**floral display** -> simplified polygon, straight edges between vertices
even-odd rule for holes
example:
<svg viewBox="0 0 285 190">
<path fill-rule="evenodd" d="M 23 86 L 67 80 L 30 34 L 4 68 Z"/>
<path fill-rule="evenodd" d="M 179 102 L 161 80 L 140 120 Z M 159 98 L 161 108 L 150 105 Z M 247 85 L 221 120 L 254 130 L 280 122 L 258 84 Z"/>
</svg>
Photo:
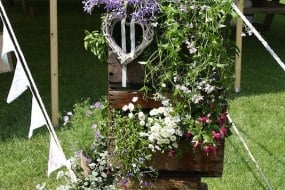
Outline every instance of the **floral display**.
<svg viewBox="0 0 285 190">
<path fill-rule="evenodd" d="M 94 104 L 90 107 L 86 106 L 80 112 L 82 117 L 76 118 L 79 113 L 75 112 L 69 122 L 75 127 L 79 127 L 81 122 L 88 123 L 87 128 L 94 130 L 94 141 L 90 149 L 84 143 L 77 148 L 84 149 L 83 153 L 76 157 L 78 162 L 73 167 L 80 165 L 83 170 L 82 179 L 71 187 L 81 187 L 85 189 L 114 189 L 118 188 L 117 184 L 126 185 L 130 179 L 137 181 L 140 187 L 150 185 L 148 179 L 157 175 L 155 168 L 148 163 L 156 152 L 166 153 L 169 157 L 183 156 L 181 150 L 181 142 L 186 143 L 193 152 L 200 150 L 206 155 L 215 155 L 220 143 L 231 134 L 230 129 L 230 124 L 227 118 L 227 96 L 233 77 L 231 72 L 236 50 L 230 39 L 230 31 L 227 27 L 231 18 L 232 11 L 231 6 L 232 1 L 224 0 L 98 0 L 83 0 L 84 11 L 90 14 L 98 8 L 102 8 L 107 12 L 102 15 L 102 22 L 109 15 L 127 20 L 127 24 L 132 20 L 138 23 L 145 22 L 150 22 L 154 30 L 153 41 L 136 60 L 145 70 L 144 84 L 140 92 L 147 94 L 152 94 L 152 98 L 161 104 L 158 108 L 145 109 L 139 105 L 138 97 L 134 97 L 119 110 L 110 110 L 108 115 L 108 102 Z M 106 37 L 103 32 L 95 31 L 86 33 L 85 47 L 93 52 L 102 62 L 106 62 L 107 48 Z"/>
</svg>

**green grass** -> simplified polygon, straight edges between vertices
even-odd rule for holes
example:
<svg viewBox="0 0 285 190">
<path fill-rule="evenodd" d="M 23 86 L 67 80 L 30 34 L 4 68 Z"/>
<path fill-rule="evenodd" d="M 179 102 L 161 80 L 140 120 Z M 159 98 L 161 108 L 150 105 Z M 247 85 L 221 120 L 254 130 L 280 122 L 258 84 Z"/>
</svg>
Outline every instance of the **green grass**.
<svg viewBox="0 0 285 190">
<path fill-rule="evenodd" d="M 285 151 L 284 147 L 285 127 L 285 73 L 264 49 L 260 43 L 253 37 L 245 37 L 244 41 L 242 75 L 242 91 L 238 94 L 232 93 L 230 100 L 230 114 L 249 146 L 269 181 L 274 189 L 285 189 Z M 35 135 L 31 139 L 27 138 L 29 128 L 31 105 L 31 94 L 27 91 L 14 102 L 8 105 L 5 101 L 12 81 L 13 73 L 0 74 L 0 163 L 0 190 L 34 189 L 37 184 L 47 181 L 49 188 L 54 189 L 58 183 L 54 174 L 48 179 L 46 175 L 49 144 L 49 135 L 46 129 L 42 128 L 35 131 Z M 89 97 L 93 100 L 98 99 L 101 95 L 105 95 L 107 90 L 107 65 L 97 64 L 94 56 L 83 48 L 84 29 L 92 30 L 99 28 L 98 19 L 95 15 L 90 16 L 82 12 L 80 1 L 74 0 L 59 0 L 59 79 L 60 101 L 60 112 L 70 111 L 74 103 Z M 33 17 L 23 15 L 20 4 L 13 7 L 7 7 L 9 17 L 41 95 L 49 113 L 50 110 L 50 81 L 49 48 L 49 30 L 48 1 L 40 0 L 30 1 L 36 10 L 37 15 Z M 253 189 L 266 189 L 266 186 L 236 135 L 235 134 L 226 141 L 224 169 L 224 174 L 222 178 L 214 179 L 202 179 L 208 183 L 209 189 L 226 190 Z M 270 31 L 263 34 L 280 57 L 285 61 L 285 48 L 284 43 L 285 23 L 284 16 L 277 15 Z M 72 154 L 70 145 L 77 139 L 71 139 L 70 131 L 57 129 L 58 136 L 68 157 Z M 258 19 L 262 18 L 261 14 Z"/>
</svg>

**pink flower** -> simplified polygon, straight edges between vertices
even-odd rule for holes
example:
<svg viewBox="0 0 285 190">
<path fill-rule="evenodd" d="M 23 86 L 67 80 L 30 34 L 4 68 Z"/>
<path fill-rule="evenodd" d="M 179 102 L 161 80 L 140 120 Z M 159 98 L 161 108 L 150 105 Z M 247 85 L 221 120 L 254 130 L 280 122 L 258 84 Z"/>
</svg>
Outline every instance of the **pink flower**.
<svg viewBox="0 0 285 190">
<path fill-rule="evenodd" d="M 223 139 L 224 138 L 224 134 L 219 132 L 212 131 L 212 137 L 217 141 L 219 141 Z"/>
<path fill-rule="evenodd" d="M 185 135 L 187 140 L 189 140 L 191 136 L 192 135 L 190 131 L 187 131 Z"/>
<path fill-rule="evenodd" d="M 203 148 L 206 154 L 209 155 L 207 154 L 212 153 L 216 154 L 216 147 L 212 145 L 205 145 L 207 146 L 203 146 L 205 147 Z"/>
<path fill-rule="evenodd" d="M 201 142 L 197 140 L 198 141 L 194 141 L 193 149 L 197 149 L 202 143 Z"/>
<path fill-rule="evenodd" d="M 218 124 L 221 126 L 223 126 L 227 121 L 227 113 L 221 113 L 217 120 Z"/>
<path fill-rule="evenodd" d="M 205 123 L 210 124 L 212 122 L 210 118 L 207 116 L 201 116 L 200 115 L 199 120 L 201 123 Z"/>
<path fill-rule="evenodd" d="M 175 151 L 171 150 L 170 150 L 167 152 L 169 157 L 173 157 L 175 155 Z"/>
<path fill-rule="evenodd" d="M 219 130 L 222 135 L 223 133 L 223 136 L 227 136 L 228 132 L 228 130 L 226 126 L 224 125 L 219 129 L 221 130 Z"/>
<path fill-rule="evenodd" d="M 206 123 L 206 122 L 208 118 L 205 116 L 200 116 L 199 119 L 200 122 L 205 123 Z"/>
</svg>

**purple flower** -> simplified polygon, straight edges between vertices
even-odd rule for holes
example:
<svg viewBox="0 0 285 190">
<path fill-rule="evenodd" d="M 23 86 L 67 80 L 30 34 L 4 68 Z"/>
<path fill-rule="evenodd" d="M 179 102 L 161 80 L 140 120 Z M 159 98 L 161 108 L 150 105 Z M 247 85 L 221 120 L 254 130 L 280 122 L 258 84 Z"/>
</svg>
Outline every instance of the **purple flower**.
<svg viewBox="0 0 285 190">
<path fill-rule="evenodd" d="M 90 109 L 101 109 L 102 108 L 102 104 L 99 102 L 95 102 L 94 104 L 90 105 Z"/>
<path fill-rule="evenodd" d="M 121 182 L 124 187 L 128 182 L 128 180 L 126 179 L 122 179 L 122 182 Z"/>
<path fill-rule="evenodd" d="M 154 14 L 160 11 L 159 5 L 156 0 L 143 0 L 145 1 L 137 0 L 125 0 L 127 1 L 119 0 L 83 0 L 82 2 L 84 6 L 83 7 L 85 12 L 89 12 L 87 13 L 91 14 L 95 6 L 96 7 L 104 6 L 107 11 L 108 12 L 113 14 L 116 16 L 125 16 L 127 12 L 127 8 L 130 7 L 133 12 L 131 14 L 132 18 L 133 17 L 137 20 L 141 20 L 150 19 L 155 16 L 154 15 Z"/>
<path fill-rule="evenodd" d="M 144 187 L 149 187 L 150 186 L 150 182 L 146 181 L 144 181 Z"/>
</svg>

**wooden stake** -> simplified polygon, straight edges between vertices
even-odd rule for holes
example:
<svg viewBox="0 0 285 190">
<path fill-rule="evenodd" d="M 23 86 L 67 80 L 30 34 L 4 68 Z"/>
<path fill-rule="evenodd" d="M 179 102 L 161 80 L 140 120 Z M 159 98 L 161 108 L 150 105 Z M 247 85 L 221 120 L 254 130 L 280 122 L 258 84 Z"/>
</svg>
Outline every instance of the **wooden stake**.
<svg viewBox="0 0 285 190">
<path fill-rule="evenodd" d="M 54 126 L 58 126 L 58 103 L 59 105 L 58 96 L 58 45 L 57 24 L 57 0 L 50 0 L 50 54 L 51 74 L 51 118 Z"/>
<path fill-rule="evenodd" d="M 242 36 L 243 22 L 241 18 L 239 18 L 241 17 L 237 18 L 236 29 L 236 45 L 240 52 L 238 53 L 240 54 L 236 54 L 235 63 L 235 92 L 240 92 L 241 84 L 241 71 L 242 53 Z M 242 11 L 243 11 L 244 5 L 244 0 L 239 0 L 238 3 L 238 8 Z"/>
</svg>

